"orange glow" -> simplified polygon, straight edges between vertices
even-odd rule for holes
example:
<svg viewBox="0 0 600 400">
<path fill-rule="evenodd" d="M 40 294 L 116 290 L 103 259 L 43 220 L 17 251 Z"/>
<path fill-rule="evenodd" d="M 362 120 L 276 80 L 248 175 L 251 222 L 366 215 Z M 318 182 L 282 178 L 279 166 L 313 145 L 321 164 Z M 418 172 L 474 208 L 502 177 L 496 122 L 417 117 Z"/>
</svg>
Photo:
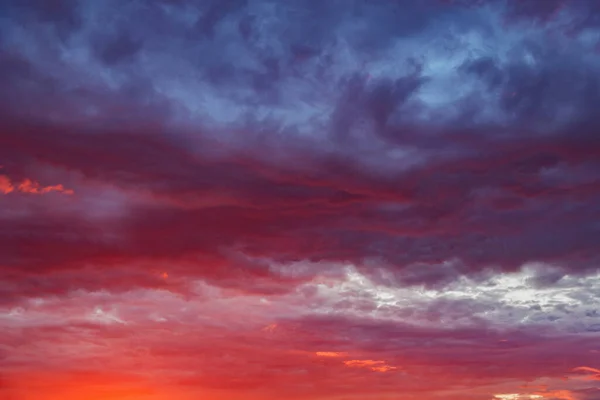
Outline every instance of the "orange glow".
<svg viewBox="0 0 600 400">
<path fill-rule="evenodd" d="M 546 391 L 533 393 L 533 396 L 540 396 L 544 398 L 550 399 L 571 400 L 576 400 L 576 398 L 571 391 L 567 390 L 548 390 L 550 391 Z"/>
<path fill-rule="evenodd" d="M 14 191 L 14 187 L 11 182 L 6 176 L 2 175 L 0 175 L 0 192 L 4 194 L 6 194 L 10 193 Z"/>
<path fill-rule="evenodd" d="M 277 324 L 273 323 L 263 328 L 263 331 L 270 333 L 274 332 L 277 328 Z"/>
<path fill-rule="evenodd" d="M 34 372 L 19 376 L 11 376 L 8 380 L 11 384 L 11 390 L 19 400 L 73 400 L 78 399 L 101 400 L 131 400 L 143 398 L 161 400 L 166 397 L 160 397 L 155 389 L 147 386 L 140 378 L 133 375 L 128 375 L 107 373 L 103 374 L 95 373 L 62 373 L 54 374 L 38 372 Z"/>
<path fill-rule="evenodd" d="M 347 353 L 341 352 L 316 352 L 316 355 L 320 357 L 333 357 L 331 358 L 343 357 L 347 356 Z"/>
<path fill-rule="evenodd" d="M 396 367 L 388 365 L 383 361 L 377 360 L 354 360 L 347 360 L 343 362 L 345 366 L 349 367 L 353 367 L 366 368 L 378 372 L 386 372 L 398 369 Z M 315 353 L 318 357 L 331 358 L 336 358 L 347 357 L 349 353 L 341 352 L 317 352 Z"/>
<path fill-rule="evenodd" d="M 74 190 L 67 189 L 61 184 L 43 187 L 37 182 L 27 179 L 23 180 L 19 185 L 14 185 L 8 177 L 4 175 L 0 175 L 0 193 L 7 194 L 17 191 L 18 192 L 30 194 L 45 194 L 51 192 L 59 192 L 68 195 L 74 194 Z"/>
<path fill-rule="evenodd" d="M 494 395 L 494 398 L 502 400 L 510 400 L 529 399 L 539 399 L 543 398 L 543 396 L 536 394 L 524 394 L 512 393 L 508 393 L 506 394 L 498 394 Z"/>
<path fill-rule="evenodd" d="M 580 372 L 586 372 L 593 373 L 590 375 L 586 375 L 585 378 L 587 380 L 596 380 L 600 381 L 600 369 L 593 368 L 584 366 L 580 367 L 578 367 L 573 369 L 573 371 Z"/>
<path fill-rule="evenodd" d="M 152 377 L 142 373 L 138 374 L 124 373 L 73 372 L 59 371 L 49 372 L 34 371 L 26 373 L 18 374 L 13 373 L 5 375 L 0 374 L 0 400 L 7 400 L 195 400 L 199 399 L 220 400 L 232 400 L 218 391 L 206 389 L 199 389 L 191 392 L 185 388 L 174 388 L 162 383 L 160 377 Z M 246 398 L 254 400 L 251 396 Z"/>
<path fill-rule="evenodd" d="M 536 392 L 530 393 L 512 393 L 498 394 L 494 395 L 494 399 L 505 400 L 520 400 L 551 399 L 572 400 L 576 400 L 576 398 L 571 391 L 567 390 L 548 390 L 544 389 Z"/>
<path fill-rule="evenodd" d="M 384 361 L 372 360 L 350 360 L 348 361 L 344 361 L 344 364 L 349 367 L 356 367 L 367 368 L 377 372 L 386 372 L 398 369 L 397 368 L 386 364 Z"/>
</svg>

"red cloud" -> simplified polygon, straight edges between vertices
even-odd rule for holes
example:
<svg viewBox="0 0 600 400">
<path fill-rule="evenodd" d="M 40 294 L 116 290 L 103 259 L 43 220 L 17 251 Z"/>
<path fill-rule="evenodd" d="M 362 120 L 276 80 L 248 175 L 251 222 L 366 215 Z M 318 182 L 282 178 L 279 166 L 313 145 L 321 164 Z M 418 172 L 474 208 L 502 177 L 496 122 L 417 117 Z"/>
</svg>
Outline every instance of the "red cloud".
<svg viewBox="0 0 600 400">
<path fill-rule="evenodd" d="M 20 184 L 14 184 L 6 175 L 0 175 L 0 193 L 7 194 L 14 192 L 19 192 L 29 194 L 43 194 L 51 192 L 59 192 L 67 195 L 71 195 L 75 192 L 70 189 L 65 189 L 63 185 L 61 184 L 50 186 L 42 186 L 38 183 L 29 179 L 24 179 Z"/>
<path fill-rule="evenodd" d="M 588 373 L 585 375 L 585 379 L 592 380 L 599 380 L 600 382 L 600 369 L 597 369 L 589 367 L 581 366 L 583 367 L 579 367 L 572 369 L 574 370 L 572 371 Z"/>
</svg>

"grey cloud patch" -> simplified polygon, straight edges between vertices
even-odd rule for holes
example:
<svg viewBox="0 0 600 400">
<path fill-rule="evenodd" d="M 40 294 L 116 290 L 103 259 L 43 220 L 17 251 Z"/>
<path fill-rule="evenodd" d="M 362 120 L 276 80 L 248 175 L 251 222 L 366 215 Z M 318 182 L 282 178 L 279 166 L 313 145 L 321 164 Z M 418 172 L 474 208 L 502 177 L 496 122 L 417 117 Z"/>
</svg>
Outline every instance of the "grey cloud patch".
<svg viewBox="0 0 600 400">
<path fill-rule="evenodd" d="M 143 41 L 140 39 L 136 39 L 124 32 L 118 34 L 111 38 L 106 39 L 104 38 L 97 39 L 96 50 L 97 55 L 101 61 L 109 65 L 113 65 L 131 58 L 141 50 L 143 46 Z"/>
<path fill-rule="evenodd" d="M 27 24 L 33 24 L 38 23 L 51 26 L 54 32 L 61 41 L 65 41 L 69 39 L 72 33 L 79 29 L 82 23 L 80 5 L 80 0 L 52 0 L 48 1 L 44 0 L 7 0 L 2 7 L 8 16 Z"/>
<path fill-rule="evenodd" d="M 76 3 L 59 2 L 53 11 L 38 11 L 55 15 L 79 14 L 83 27 L 64 47 L 71 58 L 85 49 L 79 46 L 91 45 L 101 62 L 107 63 L 109 68 L 96 67 L 110 80 L 106 83 L 114 88 L 135 75 L 145 75 L 153 89 L 163 93 L 193 111 L 200 107 L 200 96 L 191 91 L 207 91 L 202 81 L 208 82 L 211 91 L 227 87 L 223 95 L 230 99 L 222 106 L 238 108 L 230 118 L 234 120 L 246 114 L 242 110 L 260 115 L 266 113 L 256 101 L 288 107 L 301 102 L 306 106 L 331 102 L 323 86 L 315 86 L 316 92 L 302 91 L 300 86 L 320 77 L 330 81 L 325 87 L 343 81 L 361 70 L 365 73 L 376 64 L 387 69 L 372 92 L 362 104 L 363 112 L 370 113 L 378 127 L 404 102 L 392 93 L 410 93 L 420 88 L 418 81 L 403 83 L 406 88 L 398 88 L 398 78 L 390 69 L 400 53 L 406 51 L 405 61 L 412 58 L 431 66 L 438 62 L 423 50 L 429 47 L 445 51 L 452 58 L 452 49 L 442 47 L 446 36 L 456 48 L 455 55 L 473 46 L 474 53 L 490 51 L 470 39 L 475 34 L 483 34 L 502 46 L 501 38 L 490 31 L 492 24 L 489 13 L 457 7 L 440 7 L 433 1 L 412 1 L 402 6 L 394 3 L 334 2 L 318 5 L 308 1 L 296 1 L 284 4 L 265 2 L 229 1 L 197 4 L 184 2 L 147 4 L 134 1 L 119 7 L 119 14 L 113 8 L 96 3 L 85 3 L 85 7 L 75 7 Z M 554 87 L 563 96 L 571 100 L 582 91 L 577 86 L 559 83 L 572 80 L 560 72 L 571 73 L 569 67 L 546 78 L 546 60 L 536 59 L 536 65 L 525 65 L 522 57 L 514 60 L 509 69 L 500 66 L 504 89 L 500 105 L 507 112 L 542 117 L 554 111 L 540 101 L 552 102 L 556 93 L 546 93 Z M 424 73 L 424 78 L 436 74 L 426 91 L 437 90 L 439 69 L 438 65 Z M 365 31 L 381 40 L 362 49 L 360 41 L 366 39 Z M 458 28 L 456 20 L 463 20 L 468 28 Z M 398 23 L 397 18 L 408 18 L 407 23 Z M 251 96 L 243 93 L 249 89 L 253 91 Z M 186 80 L 193 84 L 186 89 Z M 436 24 L 423 22 L 435 20 Z M 346 87 L 354 81 L 347 80 Z M 428 95 L 428 102 L 435 100 Z"/>
<path fill-rule="evenodd" d="M 492 330 L 518 326 L 533 330 L 537 329 L 552 334 L 584 334 L 595 330 L 599 320 L 597 303 L 600 298 L 600 277 L 597 273 L 586 277 L 564 276 L 556 286 L 536 287 L 531 278 L 536 276 L 536 271 L 553 268 L 547 265 L 538 265 L 513 273 L 496 274 L 488 271 L 477 276 L 456 276 L 440 285 L 431 284 L 432 278 L 423 279 L 427 283 L 408 286 L 400 279 L 391 282 L 360 270 L 351 270 L 339 284 L 328 287 L 308 283 L 303 286 L 303 293 L 314 287 L 311 298 L 311 307 L 320 315 L 332 314 L 373 318 L 377 320 L 403 323 L 416 326 L 435 327 L 443 326 L 449 329 L 484 326 Z"/>
<path fill-rule="evenodd" d="M 376 79 L 372 81 L 363 75 L 357 74 L 349 78 L 343 83 L 344 90 L 332 114 L 332 132 L 341 145 L 356 145 L 356 140 L 360 142 L 371 139 L 375 135 L 386 141 L 391 141 L 395 144 L 403 139 L 395 135 L 396 131 L 389 129 L 391 123 L 397 122 L 394 118 L 406 100 L 422 86 L 427 79 L 420 76 L 418 69 L 414 74 L 395 79 Z"/>
</svg>

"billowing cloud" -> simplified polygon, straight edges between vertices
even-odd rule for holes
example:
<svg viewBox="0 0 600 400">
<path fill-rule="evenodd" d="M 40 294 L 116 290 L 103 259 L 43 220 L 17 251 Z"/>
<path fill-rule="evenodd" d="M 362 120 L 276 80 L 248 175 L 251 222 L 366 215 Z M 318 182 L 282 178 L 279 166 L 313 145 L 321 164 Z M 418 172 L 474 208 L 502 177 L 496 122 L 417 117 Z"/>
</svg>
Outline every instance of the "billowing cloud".
<svg viewBox="0 0 600 400">
<path fill-rule="evenodd" d="M 85 389 L 87 398 L 204 398 L 393 399 L 401 389 L 404 398 L 545 399 L 595 400 L 599 353 L 600 171 L 600 74 L 600 8 L 595 0 L 429 0 L 383 1 L 159 0 L 155 1 L 9 0 L 0 5 L 0 339 L 0 394 L 22 399 L 68 399 Z"/>
</svg>

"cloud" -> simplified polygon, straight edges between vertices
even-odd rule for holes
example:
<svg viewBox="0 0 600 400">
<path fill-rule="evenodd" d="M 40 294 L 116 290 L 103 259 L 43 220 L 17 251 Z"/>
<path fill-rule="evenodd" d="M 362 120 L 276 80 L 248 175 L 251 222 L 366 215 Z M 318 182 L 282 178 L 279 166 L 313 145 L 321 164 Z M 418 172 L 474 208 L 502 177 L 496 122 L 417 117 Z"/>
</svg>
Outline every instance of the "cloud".
<svg viewBox="0 0 600 400">
<path fill-rule="evenodd" d="M 3 363 L 10 373 L 19 365 L 37 360 L 37 369 L 58 377 L 57 387 L 68 381 L 69 377 L 84 373 L 79 382 L 113 390 L 121 379 L 128 379 L 136 387 L 161 394 L 168 388 L 172 390 L 187 388 L 222 389 L 231 384 L 250 395 L 300 392 L 307 397 L 329 393 L 361 394 L 367 397 L 402 388 L 413 393 L 430 393 L 454 385 L 467 385 L 475 391 L 506 390 L 517 389 L 509 383 L 550 378 L 555 386 L 568 371 L 564 366 L 585 362 L 594 363 L 595 355 L 587 351 L 596 347 L 597 337 L 565 333 L 544 333 L 537 329 L 522 327 L 506 327 L 501 330 L 490 329 L 484 325 L 461 328 L 420 327 L 380 318 L 363 318 L 351 314 L 298 317 L 289 298 L 267 303 L 253 296 L 226 296 L 220 288 L 212 287 L 207 297 L 195 296 L 189 300 L 166 291 L 148 289 L 117 294 L 81 292 L 55 299 L 33 299 L 2 315 L 2 342 L 8 351 Z M 31 387 L 44 384 L 46 374 L 36 373 L 28 381 Z M 276 317 L 277 328 L 266 333 L 262 328 Z M 318 356 L 323 350 L 338 357 Z M 115 377 L 106 376 L 107 370 L 115 371 Z M 141 362 L 145 362 L 144 369 L 134 369 Z"/>
<path fill-rule="evenodd" d="M 4 194 L 8 194 L 12 192 L 20 192 L 30 194 L 43 194 L 51 192 L 60 192 L 68 195 L 73 194 L 73 191 L 69 189 L 65 189 L 63 185 L 61 184 L 49 186 L 41 187 L 39 183 L 26 179 L 17 185 L 14 185 L 6 175 L 0 175 L 0 191 Z"/>
<path fill-rule="evenodd" d="M 598 54 L 600 9 L 595 1 L 360 1 L 266 0 L 85 2 L 86 1 L 6 1 L 0 7 L 0 169 L 0 327 L 0 356 L 7 362 L 0 387 L 26 399 L 25 381 L 38 388 L 66 386 L 77 376 L 89 386 L 123 387 L 142 396 L 224 396 L 228 399 L 287 395 L 297 398 L 392 398 L 401 387 L 407 398 L 489 398 L 505 396 L 590 400 L 597 395 L 589 388 L 597 355 L 599 266 L 600 167 Z M 527 380 L 545 387 L 519 389 Z M 573 368 L 590 379 L 573 379 Z"/>
<path fill-rule="evenodd" d="M 347 354 L 342 352 L 316 352 L 316 355 L 319 357 L 335 357 L 335 358 L 339 357 L 343 357 L 347 356 Z"/>
<path fill-rule="evenodd" d="M 573 370 L 576 371 L 587 373 L 591 373 L 586 376 L 586 379 L 593 380 L 600 380 L 600 370 L 594 368 L 588 367 L 578 367 Z"/>
<path fill-rule="evenodd" d="M 372 360 L 349 360 L 344 362 L 344 364 L 349 367 L 354 367 L 367 368 L 373 371 L 378 372 L 387 372 L 392 371 L 397 368 L 392 366 L 387 365 L 384 361 L 376 360 L 378 361 Z"/>
</svg>

